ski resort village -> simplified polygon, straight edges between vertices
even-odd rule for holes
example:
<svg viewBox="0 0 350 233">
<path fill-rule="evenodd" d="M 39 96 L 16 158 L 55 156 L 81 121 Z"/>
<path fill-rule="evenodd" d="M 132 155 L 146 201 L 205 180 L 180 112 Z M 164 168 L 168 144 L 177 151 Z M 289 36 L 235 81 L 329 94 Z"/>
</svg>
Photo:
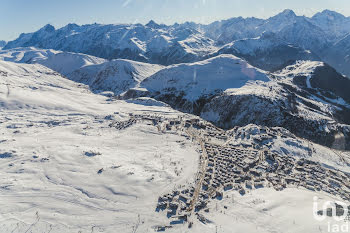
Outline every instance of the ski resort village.
<svg viewBox="0 0 350 233">
<path fill-rule="evenodd" d="M 350 98 L 349 59 L 350 18 L 334 11 L 326 10 L 302 17 L 291 10 L 285 10 L 266 19 L 237 17 L 205 24 L 189 22 L 168 25 L 154 22 L 122 24 L 69 24 L 60 28 L 49 24 L 34 32 L 20 34 L 18 38 L 0 43 L 0 233 L 98 233 L 144 233 L 148 232 L 191 233 L 277 233 L 286 232 L 295 233 L 350 232 Z M 135 1 L 126 1 L 124 8 Z"/>
</svg>

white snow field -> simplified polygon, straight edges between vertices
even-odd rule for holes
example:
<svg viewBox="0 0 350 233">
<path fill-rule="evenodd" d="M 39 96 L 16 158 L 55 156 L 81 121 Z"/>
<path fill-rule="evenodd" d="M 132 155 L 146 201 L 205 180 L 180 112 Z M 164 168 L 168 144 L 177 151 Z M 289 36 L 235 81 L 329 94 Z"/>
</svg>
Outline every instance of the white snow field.
<svg viewBox="0 0 350 233">
<path fill-rule="evenodd" d="M 137 224 L 139 215 L 141 222 L 139 232 L 146 232 L 152 225 L 161 224 L 167 220 L 165 216 L 155 212 L 158 195 L 173 189 L 177 185 L 192 181 L 198 165 L 198 154 L 196 148 L 179 136 L 159 133 L 156 127 L 140 123 L 121 131 L 109 126 L 111 116 L 121 120 L 128 117 L 128 113 L 139 113 L 144 111 L 161 115 L 176 115 L 181 114 L 169 108 L 139 105 L 122 102 L 108 102 L 106 97 L 93 94 L 85 87 L 63 78 L 51 70 L 40 65 L 31 65 L 0 62 L 1 83 L 0 88 L 0 156 L 1 164 L 0 175 L 1 179 L 0 194 L 0 232 L 92 232 L 131 232 Z"/>
<path fill-rule="evenodd" d="M 78 69 L 82 68 L 86 66 L 100 64 L 101 64 L 107 61 L 105 59 L 99 58 L 93 56 L 77 53 L 66 52 L 58 51 L 50 49 L 39 49 L 31 47 L 18 48 L 0 51 L 0 60 L 6 61 L 17 62 L 15 63 L 41 64 L 62 74 L 62 75 L 69 76 L 69 74 Z"/>
<path fill-rule="evenodd" d="M 256 68 L 252 66 L 245 61 L 235 56 L 225 54 L 202 61 L 193 63 L 168 66 L 143 81 L 140 85 L 152 91 L 160 91 L 161 93 L 165 93 L 173 91 L 184 92 L 184 98 L 188 100 L 195 100 L 202 96 L 211 94 L 217 90 L 225 90 L 228 88 L 239 88 L 243 86 L 248 82 L 259 80 L 264 81 L 270 81 L 265 71 Z"/>
<path fill-rule="evenodd" d="M 289 188 L 282 191 L 277 191 L 266 188 L 254 190 L 243 196 L 234 191 L 225 193 L 224 197 L 220 202 L 212 203 L 208 206 L 212 211 L 203 215 L 214 223 L 202 224 L 198 224 L 194 225 L 193 232 L 213 232 L 237 233 L 246 232 L 273 233 L 287 232 L 291 233 L 312 232 L 328 232 L 329 225 L 337 224 L 340 225 L 345 222 L 338 222 L 330 217 L 323 221 L 318 221 L 313 218 L 313 202 L 315 195 L 319 198 L 318 203 L 319 209 L 324 202 L 329 200 L 336 201 L 335 197 L 295 188 Z M 183 228 L 183 232 L 192 232 Z"/>
<path fill-rule="evenodd" d="M 9 61 L 17 63 L 40 64 L 60 73 L 71 80 L 89 85 L 91 89 L 97 92 L 104 91 L 113 91 L 115 95 L 122 93 L 130 88 L 138 86 L 141 81 L 159 71 L 164 66 L 145 63 L 122 59 L 117 59 L 109 61 L 104 59 L 84 54 L 58 51 L 50 49 L 39 49 L 32 47 L 27 48 L 18 48 L 0 51 L 0 60 L 5 61 Z"/>
<path fill-rule="evenodd" d="M 129 119 L 129 114 L 147 114 L 168 117 L 189 116 L 172 109 L 158 101 L 145 98 L 129 102 L 113 100 L 105 96 L 93 94 L 87 87 L 64 78 L 53 70 L 38 64 L 22 64 L 0 61 L 0 232 L 123 232 L 153 232 L 156 225 L 167 225 L 169 220 L 164 213 L 155 212 L 158 196 L 171 192 L 177 187 L 193 182 L 199 165 L 199 146 L 179 134 L 161 132 L 151 123 L 142 121 L 120 130 L 109 126 L 114 120 L 125 121 Z M 316 193 L 300 188 L 288 188 L 280 192 L 267 188 L 249 191 L 243 197 L 236 192 L 225 192 L 223 200 L 210 202 L 210 213 L 202 213 L 211 221 L 206 224 L 196 221 L 190 229 L 187 224 L 177 224 L 166 232 L 306 232 L 310 233 L 327 232 L 327 222 L 318 222 L 313 217 L 313 198 L 316 194 L 325 201 L 338 199 L 323 193 Z"/>
</svg>

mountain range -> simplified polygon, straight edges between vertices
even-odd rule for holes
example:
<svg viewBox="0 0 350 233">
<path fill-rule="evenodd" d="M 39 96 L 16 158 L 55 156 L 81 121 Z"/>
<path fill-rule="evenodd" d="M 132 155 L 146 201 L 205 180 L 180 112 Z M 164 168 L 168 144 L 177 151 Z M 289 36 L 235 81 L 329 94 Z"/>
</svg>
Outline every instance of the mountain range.
<svg viewBox="0 0 350 233">
<path fill-rule="evenodd" d="M 326 10 L 316 14 L 312 17 L 298 16 L 291 10 L 286 10 L 268 19 L 248 18 L 240 17 L 219 21 L 206 25 L 189 22 L 170 25 L 158 24 L 152 20 L 146 24 L 111 24 L 107 25 L 99 24 L 82 25 L 70 24 L 57 30 L 51 25 L 47 25 L 34 33 L 23 33 L 16 40 L 8 42 L 3 49 L 34 46 L 38 48 L 51 49 L 88 54 L 107 59 L 121 58 L 144 62 L 166 65 L 203 60 L 217 54 L 227 53 L 237 55 L 246 59 L 252 64 L 259 64 L 260 68 L 275 70 L 291 60 L 313 60 L 324 61 L 334 67 L 341 73 L 350 76 L 349 53 L 348 49 L 342 50 L 343 46 L 348 44 L 350 29 L 350 17 L 346 17 L 336 12 Z M 341 49 L 341 54 L 337 53 Z"/>
<path fill-rule="evenodd" d="M 341 148 L 350 149 L 350 96 L 348 90 L 350 86 L 350 79 L 342 75 L 326 63 L 319 61 L 305 61 L 299 60 L 274 71 L 268 71 L 255 67 L 242 58 L 229 54 L 220 54 L 204 60 L 191 63 L 184 63 L 165 66 L 122 59 L 108 60 L 78 53 L 57 51 L 50 49 L 38 49 L 31 47 L 5 50 L 0 51 L 0 60 L 9 62 L 39 64 L 50 68 L 73 81 L 87 85 L 93 92 L 128 101 L 145 102 L 149 101 L 154 102 L 159 101 L 180 111 L 197 115 L 221 128 L 230 129 L 236 126 L 243 126 L 253 124 L 271 127 L 282 127 L 287 129 L 298 136 L 331 148 L 335 142 L 335 135 L 340 133 L 345 140 Z"/>
<path fill-rule="evenodd" d="M 321 200 L 350 201 L 350 91 L 349 66 L 350 18 L 328 10 L 318 13 L 312 17 L 298 16 L 291 10 L 286 10 L 268 19 L 238 17 L 205 25 L 191 22 L 171 25 L 158 24 L 152 20 L 146 24 L 77 25 L 72 23 L 58 30 L 49 24 L 35 32 L 23 34 L 16 40 L 0 43 L 0 92 L 0 152 L 2 184 L 0 190 L 1 231 L 8 232 L 194 232 L 261 232 L 326 232 L 330 222 L 321 222 L 314 219 L 315 208 L 310 204 L 316 194 Z"/>
</svg>

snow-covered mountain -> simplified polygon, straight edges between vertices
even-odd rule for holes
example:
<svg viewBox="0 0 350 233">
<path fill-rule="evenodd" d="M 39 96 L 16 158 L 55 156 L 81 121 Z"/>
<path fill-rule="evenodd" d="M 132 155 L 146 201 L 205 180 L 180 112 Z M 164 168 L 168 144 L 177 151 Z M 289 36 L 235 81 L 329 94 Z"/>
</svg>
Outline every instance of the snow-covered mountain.
<svg viewBox="0 0 350 233">
<path fill-rule="evenodd" d="M 311 19 L 312 22 L 323 30 L 331 39 L 335 40 L 338 38 L 344 37 L 346 35 L 350 32 L 350 17 L 346 17 L 343 15 L 333 11 L 328 10 L 324 10 L 323 12 L 316 13 Z"/>
<path fill-rule="evenodd" d="M 233 18 L 222 24 L 213 23 L 211 27 L 204 27 L 203 31 L 208 30 L 207 35 L 213 35 L 210 32 L 212 27 L 216 28 L 216 33 L 226 38 L 223 40 L 218 39 L 220 44 L 226 44 L 239 39 L 255 38 L 260 36 L 265 33 L 266 34 L 276 33 L 285 43 L 289 43 L 307 50 L 311 50 L 318 55 L 326 45 L 327 46 L 330 41 L 329 35 L 325 31 L 315 24 L 311 19 L 304 16 L 298 16 L 291 10 L 286 10 L 276 15 L 265 20 L 259 20 L 252 18 L 242 19 L 244 18 Z"/>
<path fill-rule="evenodd" d="M 350 34 L 349 34 L 343 38 L 335 43 L 329 48 L 325 51 L 324 60 L 326 62 L 338 70 L 338 71 L 347 76 L 350 77 Z"/>
<path fill-rule="evenodd" d="M 290 43 L 297 45 L 301 47 L 312 51 L 318 55 L 322 54 L 323 50 L 330 44 L 330 39 L 325 33 L 322 29 L 316 26 L 309 21 L 309 19 L 302 17 L 298 17 L 295 23 L 289 25 L 285 27 L 278 32 L 283 39 Z"/>
<path fill-rule="evenodd" d="M 53 49 L 38 49 L 31 47 L 27 48 L 18 48 L 0 51 L 0 60 L 13 62 L 20 63 L 37 64 L 41 64 L 62 74 L 62 75 L 69 76 L 69 74 L 78 69 L 87 66 L 95 64 L 101 64 L 107 61 L 104 59 L 82 54 L 66 52 L 51 50 Z"/>
<path fill-rule="evenodd" d="M 345 38 L 350 32 L 350 17 L 346 17 L 336 12 L 326 10 L 316 14 L 310 18 L 303 16 L 297 16 L 292 10 L 285 10 L 279 14 L 265 20 L 260 20 L 253 18 L 235 18 L 206 25 L 200 27 L 207 36 L 217 41 L 217 43 L 223 45 L 215 54 L 222 53 L 230 53 L 244 58 L 257 67 L 265 69 L 273 69 L 276 63 L 280 60 L 282 64 L 289 60 L 323 60 L 335 67 L 341 73 L 349 76 L 349 71 L 347 71 L 346 58 L 348 54 L 343 51 L 339 52 L 342 46 L 346 48 L 346 43 Z M 269 41 L 262 39 L 266 35 L 275 35 L 273 40 Z M 256 47 L 264 48 L 260 53 L 256 51 Z M 243 49 L 237 48 L 239 43 L 243 45 Z M 256 57 L 250 57 L 253 50 Z M 342 39 L 344 44 L 340 46 Z M 290 49 L 285 45 L 291 45 Z M 339 44 L 338 48 L 335 44 Z"/>
<path fill-rule="evenodd" d="M 90 89 L 97 92 L 104 91 L 111 91 L 115 94 L 119 94 L 133 87 L 137 87 L 139 83 L 159 70 L 163 68 L 161 65 L 157 65 L 132 61 L 128 60 L 118 59 L 110 61 L 100 58 L 88 55 L 77 53 L 57 51 L 50 49 L 38 49 L 31 47 L 26 48 L 19 48 L 0 51 L 0 60 L 19 63 L 36 64 L 40 64 L 49 68 L 57 72 L 71 80 L 88 85 Z"/>
<path fill-rule="evenodd" d="M 259 36 L 260 32 L 255 29 L 264 23 L 265 21 L 261 19 L 255 18 L 245 18 L 239 17 L 237 18 L 232 18 L 227 20 L 217 21 L 212 23 L 208 25 L 196 25 L 196 27 L 199 27 L 201 31 L 203 31 L 206 36 L 215 40 L 219 45 L 223 45 L 231 42 L 235 40 L 246 38 L 253 38 Z"/>
<path fill-rule="evenodd" d="M 278 32 L 285 28 L 296 23 L 297 23 L 300 18 L 305 18 L 302 16 L 297 16 L 293 10 L 287 9 L 282 12 L 278 14 L 267 19 L 264 23 L 265 24 L 260 25 L 259 30 L 261 31 L 274 32 Z"/>
<path fill-rule="evenodd" d="M 216 93 L 219 93 L 228 88 L 238 88 L 244 86 L 247 82 L 259 80 L 265 81 L 269 80 L 267 76 L 263 71 L 250 66 L 247 62 L 232 55 L 221 55 L 210 59 L 194 63 L 169 66 L 156 73 L 145 80 L 141 83 L 141 87 L 145 87 L 150 91 L 154 93 L 158 93 L 165 96 L 174 94 L 181 97 L 187 101 L 193 101 L 210 96 Z"/>
<path fill-rule="evenodd" d="M 291 62 L 299 60 L 321 60 L 319 57 L 309 50 L 306 50 L 293 44 L 287 42 L 282 38 L 281 38 L 275 33 L 270 32 L 268 33 L 264 33 L 260 36 L 256 38 L 245 39 L 237 40 L 224 46 L 209 56 L 215 56 L 219 54 L 232 54 L 239 57 L 243 58 L 256 67 L 260 68 L 264 70 L 272 71 L 277 70 L 281 68 Z"/>
<path fill-rule="evenodd" d="M 170 64 L 189 59 L 193 60 L 202 55 L 215 50 L 214 41 L 204 36 L 196 30 L 176 25 L 170 27 L 158 25 L 153 21 L 145 25 L 138 24 L 132 25 L 120 24 L 122 25 L 104 25 L 96 24 L 79 26 L 75 24 L 69 24 L 62 28 L 56 30 L 53 26 L 47 25 L 36 32 L 27 34 L 21 34 L 19 38 L 8 43 L 4 49 L 32 46 L 40 48 L 46 48 L 74 52 L 79 52 L 109 59 L 116 58 L 121 58 L 163 64 Z"/>
<path fill-rule="evenodd" d="M 287 129 L 299 136 L 328 146 L 332 146 L 335 136 L 339 131 L 345 135 L 346 141 L 349 142 L 349 108 L 350 99 L 344 88 L 350 86 L 350 80 L 337 74 L 335 70 L 320 62 L 298 62 L 271 76 L 274 79 L 270 82 L 250 84 L 238 89 L 228 89 L 222 94 L 210 100 L 203 108 L 200 114 L 203 118 L 214 122 L 218 125 L 229 128 L 235 125 L 246 125 L 250 123 L 269 126 L 279 126 Z M 349 148 L 348 142 L 344 148 Z"/>
<path fill-rule="evenodd" d="M 108 61 L 88 55 L 31 48 L 20 48 L 9 50 L 1 50 L 0 55 L 0 60 L 13 61 L 19 63 L 39 63 L 58 72 L 73 81 L 88 85 L 90 89 L 96 93 L 109 91 L 113 93 L 107 95 L 121 95 L 117 98 L 128 99 L 142 98 L 138 102 L 150 97 L 162 101 L 179 110 L 196 114 L 224 128 L 230 128 L 236 125 L 244 126 L 251 123 L 259 125 L 274 126 L 280 126 L 288 129 L 297 135 L 328 146 L 332 145 L 333 133 L 340 128 L 339 124 L 349 124 L 348 117 L 350 98 L 348 93 L 349 79 L 342 76 L 329 66 L 321 62 L 298 62 L 282 70 L 272 74 L 252 66 L 245 61 L 233 55 L 223 54 L 199 62 L 173 65 L 165 67 L 158 65 L 119 59 Z M 247 55 L 273 45 L 274 40 L 264 34 L 263 39 L 241 40 L 231 44 L 245 53 L 244 57 L 249 60 Z M 255 44 L 256 50 L 249 50 L 244 44 Z M 295 127 L 295 125 L 304 125 L 308 130 Z"/>
<path fill-rule="evenodd" d="M 209 25 L 205 25 L 200 28 L 205 32 L 205 34 L 216 40 L 221 44 L 226 44 L 239 39 L 255 38 L 265 33 L 276 33 L 288 43 L 291 43 L 305 49 L 314 49 L 316 53 L 320 53 L 320 50 L 330 42 L 338 39 L 350 32 L 350 28 L 346 25 L 350 22 L 350 19 L 338 14 L 338 18 L 342 17 L 342 20 L 337 21 L 332 24 L 324 22 L 324 17 L 331 12 L 330 11 L 326 11 L 316 14 L 314 17 L 310 18 L 303 16 L 298 16 L 291 10 L 286 10 L 276 15 L 265 20 L 253 18 L 234 18 L 227 20 L 213 23 Z M 226 39 L 219 39 L 220 36 Z M 314 44 L 310 43 L 314 40 Z"/>
<path fill-rule="evenodd" d="M 75 70 L 69 77 L 71 80 L 89 85 L 90 89 L 97 92 L 110 91 L 117 95 L 118 95 L 132 88 L 138 87 L 141 82 L 148 77 L 152 75 L 163 68 L 162 66 L 158 65 L 138 62 L 127 60 L 119 59 L 114 60 L 110 61 L 100 64 L 87 66 L 80 69 Z"/>
<path fill-rule="evenodd" d="M 264 47 L 256 60 L 262 63 L 267 62 L 260 67 L 269 67 L 278 60 L 270 57 L 280 53 L 283 61 L 296 60 L 295 58 L 306 60 L 324 58 L 326 50 L 350 32 L 350 19 L 336 12 L 326 11 L 316 14 L 312 17 L 298 16 L 291 10 L 286 10 L 268 19 L 246 18 L 239 17 L 215 22 L 205 25 L 189 22 L 169 26 L 151 21 L 145 25 L 135 24 L 104 25 L 100 24 L 82 25 L 70 24 L 57 30 L 50 24 L 33 33 L 21 34 L 18 39 L 8 42 L 4 49 L 33 46 L 39 48 L 52 49 L 87 54 L 108 59 L 119 58 L 165 65 L 198 61 L 208 58 L 211 54 L 232 53 L 232 49 L 228 49 L 234 43 L 237 45 L 243 42 L 246 50 L 256 50 L 256 39 L 268 35 L 277 35 L 278 39 L 284 41 L 277 44 L 280 48 L 276 48 L 265 39 L 259 40 L 260 45 Z M 254 63 L 252 58 L 249 62 Z M 287 44 L 293 46 L 288 48 Z M 298 49 L 289 49 L 293 47 Z"/>
<path fill-rule="evenodd" d="M 350 80 L 336 72 L 333 68 L 322 62 L 312 61 L 300 61 L 272 74 L 267 73 L 250 65 L 246 62 L 232 55 L 221 55 L 210 59 L 194 63 L 169 66 L 163 69 L 141 82 L 140 87 L 146 88 L 138 90 L 133 89 L 125 93 L 126 98 L 133 98 L 143 96 L 151 97 L 167 103 L 173 107 L 182 111 L 196 114 L 220 127 L 229 129 L 237 125 L 242 126 L 253 123 L 259 125 L 284 127 L 299 136 L 330 147 L 334 141 L 334 134 L 340 130 L 349 143 L 350 124 L 349 120 L 350 98 L 347 90 L 350 85 Z M 344 148 L 349 148 L 350 144 L 346 143 Z"/>
</svg>

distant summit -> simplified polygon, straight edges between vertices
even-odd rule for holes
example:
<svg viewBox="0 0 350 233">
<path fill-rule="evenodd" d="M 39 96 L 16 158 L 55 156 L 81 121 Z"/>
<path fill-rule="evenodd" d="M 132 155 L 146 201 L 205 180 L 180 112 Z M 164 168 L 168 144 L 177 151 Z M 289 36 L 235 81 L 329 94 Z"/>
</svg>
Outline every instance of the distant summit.
<svg viewBox="0 0 350 233">
<path fill-rule="evenodd" d="M 296 15 L 294 11 L 290 9 L 287 9 L 285 10 L 276 16 L 281 16 L 292 17 L 296 17 Z"/>
<path fill-rule="evenodd" d="M 145 26 L 150 28 L 157 29 L 163 28 L 167 26 L 164 24 L 157 24 L 154 20 L 150 20 Z"/>
<path fill-rule="evenodd" d="M 158 28 L 160 25 L 155 22 L 156 21 L 150 20 L 145 26 L 153 28 Z"/>
<path fill-rule="evenodd" d="M 50 33 L 55 31 L 55 27 L 50 24 L 48 24 L 46 25 L 39 30 L 39 31 L 43 31 L 48 32 Z"/>
<path fill-rule="evenodd" d="M 347 18 L 343 15 L 337 12 L 329 10 L 324 10 L 324 11 L 316 13 L 312 18 L 317 20 L 318 19 L 327 18 L 329 20 L 343 20 Z"/>
</svg>

